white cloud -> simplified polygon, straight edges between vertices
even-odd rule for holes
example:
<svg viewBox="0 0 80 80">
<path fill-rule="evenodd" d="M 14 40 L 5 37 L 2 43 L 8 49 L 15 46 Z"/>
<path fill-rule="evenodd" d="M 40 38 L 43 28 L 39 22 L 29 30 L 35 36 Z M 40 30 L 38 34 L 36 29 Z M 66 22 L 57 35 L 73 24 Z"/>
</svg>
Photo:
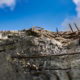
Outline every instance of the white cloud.
<svg viewBox="0 0 80 80">
<path fill-rule="evenodd" d="M 77 4 L 80 2 L 80 0 L 73 0 L 74 3 Z"/>
<path fill-rule="evenodd" d="M 77 16 L 70 16 L 65 19 L 62 24 L 62 29 L 65 30 L 70 30 L 69 25 L 70 23 L 72 26 L 74 31 L 75 30 L 77 29 L 75 28 L 74 24 L 75 22 L 80 30 L 80 0 L 73 0 L 73 1 L 76 6 Z"/>
<path fill-rule="evenodd" d="M 16 2 L 15 0 L 0 0 L 0 8 L 2 8 L 9 7 L 12 11 L 14 9 Z"/>
<path fill-rule="evenodd" d="M 76 6 L 77 15 L 80 19 L 80 0 L 73 0 L 73 2 L 74 2 Z"/>
<path fill-rule="evenodd" d="M 73 16 L 72 16 L 67 18 L 63 21 L 62 25 L 62 29 L 63 31 L 67 31 L 68 30 L 69 32 L 70 28 L 69 25 L 70 23 L 74 31 L 77 30 L 74 24 L 75 22 L 80 30 L 80 18 Z"/>
</svg>

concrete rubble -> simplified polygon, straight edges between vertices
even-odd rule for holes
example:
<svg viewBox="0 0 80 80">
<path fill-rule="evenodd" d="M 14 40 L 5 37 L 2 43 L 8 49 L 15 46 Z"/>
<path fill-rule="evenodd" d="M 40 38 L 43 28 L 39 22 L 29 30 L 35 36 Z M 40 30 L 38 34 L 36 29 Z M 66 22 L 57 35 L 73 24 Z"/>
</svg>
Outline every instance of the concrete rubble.
<svg viewBox="0 0 80 80">
<path fill-rule="evenodd" d="M 33 28 L 26 30 L 26 29 L 19 31 L 1 31 L 0 34 L 0 80 L 80 80 L 80 53 L 80 41 L 79 37 L 80 33 L 79 31 L 77 32 L 73 32 L 69 31 L 65 32 L 53 32 L 45 30 L 44 29 L 39 27 L 37 28 L 33 27 Z"/>
</svg>

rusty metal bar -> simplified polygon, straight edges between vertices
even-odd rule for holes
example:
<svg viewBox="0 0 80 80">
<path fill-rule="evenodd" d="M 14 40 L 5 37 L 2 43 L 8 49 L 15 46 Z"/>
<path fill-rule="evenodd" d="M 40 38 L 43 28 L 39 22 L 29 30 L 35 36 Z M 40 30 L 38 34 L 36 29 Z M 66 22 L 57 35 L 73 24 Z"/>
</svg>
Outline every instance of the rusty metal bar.
<svg viewBox="0 0 80 80">
<path fill-rule="evenodd" d="M 70 55 L 68 56 L 75 55 L 79 54 L 80 56 L 80 52 L 76 52 L 78 53 L 69 53 L 63 54 L 59 54 L 55 55 L 57 54 L 49 55 L 37 56 L 29 56 L 21 55 L 17 56 L 19 55 L 13 56 L 10 57 L 12 58 L 16 58 L 21 59 L 26 58 L 30 59 L 31 57 L 31 59 L 38 58 L 48 58 L 61 56 L 66 56 Z"/>
<path fill-rule="evenodd" d="M 59 32 L 59 31 L 57 27 L 56 28 L 57 35 Z"/>
<path fill-rule="evenodd" d="M 70 70 L 72 68 L 60 68 L 56 69 L 48 68 L 43 69 L 46 70 Z"/>
<path fill-rule="evenodd" d="M 69 23 L 69 26 L 72 32 L 74 32 L 71 25 Z"/>
<path fill-rule="evenodd" d="M 42 70 L 71 70 L 71 68 L 57 68 L 57 69 L 53 69 L 53 68 L 43 68 Z M 36 72 L 37 70 L 34 69 L 31 69 L 31 70 L 35 70 Z M 39 70 L 39 69 L 38 70 Z"/>
<path fill-rule="evenodd" d="M 74 23 L 74 24 L 76 28 L 78 32 L 79 30 L 79 29 L 76 23 Z"/>
</svg>

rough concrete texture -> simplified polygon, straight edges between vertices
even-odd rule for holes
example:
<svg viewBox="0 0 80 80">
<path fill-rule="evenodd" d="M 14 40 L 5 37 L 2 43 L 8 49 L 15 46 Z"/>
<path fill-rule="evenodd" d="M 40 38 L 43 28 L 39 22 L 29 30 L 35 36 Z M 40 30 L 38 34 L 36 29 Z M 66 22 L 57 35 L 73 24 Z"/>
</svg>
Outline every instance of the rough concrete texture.
<svg viewBox="0 0 80 80">
<path fill-rule="evenodd" d="M 25 32 L 28 30 L 24 30 L 26 31 L 16 32 L 6 32 L 7 39 L 6 37 L 5 39 L 5 35 L 1 38 L 0 43 L 0 80 L 80 80 L 80 54 L 77 54 L 78 53 L 76 52 L 80 52 L 80 47 L 78 38 L 70 42 L 69 44 L 65 45 L 58 40 L 57 40 L 54 38 L 45 37 L 41 36 L 36 36 L 37 32 L 34 37 L 29 31 L 29 34 Z M 66 39 L 66 41 L 69 39 L 63 38 L 62 40 L 64 41 Z M 60 54 L 68 54 L 66 55 L 61 55 L 60 57 Z M 33 57 L 31 58 L 26 58 L 28 57 Z M 59 56 L 54 56 L 54 55 L 58 55 Z M 75 53 L 77 53 L 76 54 L 72 54 Z M 71 54 L 73 55 L 68 55 Z M 2 33 L 4 33 L 3 31 Z M 61 40 L 61 38 L 59 39 Z M 53 56 L 50 56 L 51 55 Z M 41 57 L 42 56 L 44 57 Z"/>
</svg>

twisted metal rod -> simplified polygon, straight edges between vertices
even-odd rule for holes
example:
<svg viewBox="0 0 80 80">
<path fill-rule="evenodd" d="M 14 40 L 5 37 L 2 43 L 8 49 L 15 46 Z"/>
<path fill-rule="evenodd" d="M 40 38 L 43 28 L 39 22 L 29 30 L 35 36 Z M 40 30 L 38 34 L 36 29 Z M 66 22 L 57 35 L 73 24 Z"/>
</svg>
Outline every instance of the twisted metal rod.
<svg viewBox="0 0 80 80">
<path fill-rule="evenodd" d="M 35 56 L 31 56 L 19 55 L 11 56 L 11 58 L 18 58 L 19 59 L 26 58 L 30 59 L 31 57 L 31 59 L 38 58 L 48 58 L 60 56 L 66 56 L 70 55 L 68 56 L 75 55 L 79 54 L 80 56 L 80 52 L 75 52 L 77 53 L 69 53 L 63 54 L 59 54 L 47 55 L 43 55 Z"/>
</svg>

